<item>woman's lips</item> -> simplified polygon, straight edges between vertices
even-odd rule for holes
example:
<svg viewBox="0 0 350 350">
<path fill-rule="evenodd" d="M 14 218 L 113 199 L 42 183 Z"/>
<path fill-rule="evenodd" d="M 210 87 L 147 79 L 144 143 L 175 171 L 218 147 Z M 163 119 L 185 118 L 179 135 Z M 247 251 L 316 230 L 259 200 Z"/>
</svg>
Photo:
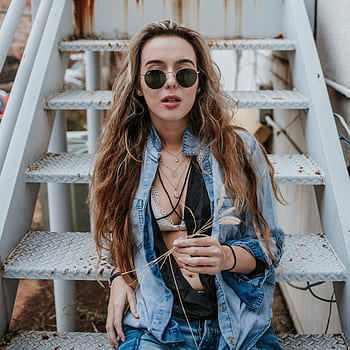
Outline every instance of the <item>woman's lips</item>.
<svg viewBox="0 0 350 350">
<path fill-rule="evenodd" d="M 178 96 L 174 95 L 170 95 L 161 99 L 162 104 L 170 108 L 174 108 L 181 104 L 181 98 Z"/>
</svg>

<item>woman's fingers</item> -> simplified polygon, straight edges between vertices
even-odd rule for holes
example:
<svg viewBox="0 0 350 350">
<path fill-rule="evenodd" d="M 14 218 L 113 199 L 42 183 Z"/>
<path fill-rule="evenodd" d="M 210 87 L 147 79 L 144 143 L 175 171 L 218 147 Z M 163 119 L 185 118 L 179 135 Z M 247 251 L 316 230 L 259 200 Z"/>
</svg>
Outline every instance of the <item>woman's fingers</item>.
<svg viewBox="0 0 350 350">
<path fill-rule="evenodd" d="M 215 274 L 221 271 L 225 261 L 225 253 L 224 248 L 220 243 L 216 237 L 205 237 L 201 238 L 181 239 L 174 241 L 175 253 L 177 256 L 177 260 L 180 265 L 188 271 L 198 273 Z"/>
<path fill-rule="evenodd" d="M 208 237 L 192 238 L 182 238 L 176 239 L 173 243 L 174 247 L 179 248 L 183 248 L 197 246 L 211 246 L 214 242 L 219 243 L 218 239 L 216 237 L 206 236 Z"/>
<path fill-rule="evenodd" d="M 114 326 L 114 315 L 113 308 L 108 307 L 108 314 L 106 324 L 106 328 L 107 332 L 108 340 L 112 348 L 118 348 L 119 346 L 119 342 L 118 344 L 116 333 Z"/>
<path fill-rule="evenodd" d="M 125 302 L 121 303 L 115 303 L 113 307 L 114 309 L 114 316 L 113 325 L 117 335 L 120 339 L 121 341 L 125 341 L 125 336 L 123 331 L 122 322 L 124 311 L 126 304 Z"/>
<path fill-rule="evenodd" d="M 122 277 L 118 277 L 112 282 L 111 289 L 110 297 L 108 307 L 108 313 L 106 325 L 106 329 L 108 334 L 108 338 L 110 343 L 112 347 L 119 348 L 118 339 L 124 341 L 126 340 L 124 332 L 122 323 L 123 317 L 125 313 L 129 307 L 134 317 L 138 318 L 137 310 L 136 305 L 136 301 L 135 292 L 133 288 L 129 287 Z"/>
</svg>

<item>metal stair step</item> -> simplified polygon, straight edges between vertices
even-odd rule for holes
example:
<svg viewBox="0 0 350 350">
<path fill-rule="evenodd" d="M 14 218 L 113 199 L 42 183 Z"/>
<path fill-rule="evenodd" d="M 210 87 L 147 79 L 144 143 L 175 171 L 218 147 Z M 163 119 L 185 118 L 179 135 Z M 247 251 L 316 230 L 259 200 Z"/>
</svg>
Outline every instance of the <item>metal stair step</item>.
<svg viewBox="0 0 350 350">
<path fill-rule="evenodd" d="M 296 46 L 294 41 L 285 39 L 280 39 L 265 38 L 261 39 L 248 39 L 226 40 L 207 40 L 207 43 L 210 49 L 221 50 L 263 50 L 286 51 L 294 51 Z M 63 41 L 59 43 L 59 51 L 126 51 L 129 44 L 129 40 L 95 40 L 81 39 L 83 40 Z"/>
<path fill-rule="evenodd" d="M 78 280 L 107 280 L 112 271 L 112 267 L 104 256 L 99 263 L 95 250 L 95 246 L 92 233 L 82 232 L 67 232 L 63 233 L 34 231 L 28 233 L 17 247 L 6 260 L 3 266 L 4 278 L 29 279 L 55 279 Z M 322 234 L 308 234 L 286 234 L 285 252 L 276 271 L 276 278 L 277 282 L 322 281 L 343 281 L 345 277 L 345 269 L 327 240 Z M 149 269 L 146 265 L 144 273 L 148 273 Z"/>
<path fill-rule="evenodd" d="M 227 94 L 233 99 L 231 103 L 232 107 L 260 109 L 308 109 L 308 99 L 296 90 L 258 90 L 256 91 L 227 91 Z M 112 100 L 112 91 L 108 90 L 96 90 L 92 91 L 82 90 L 67 90 L 67 91 L 55 93 L 44 99 L 45 109 L 70 110 L 84 110 L 88 109 L 101 110 L 106 110 L 111 108 Z"/>
<path fill-rule="evenodd" d="M 59 332 L 31 331 L 23 331 L 11 339 L 9 345 L 5 348 L 8 350 L 28 349 L 35 350 L 49 350 L 56 349 L 65 350 L 72 349 L 76 350 L 95 349 L 111 349 L 107 339 L 107 334 L 103 333 L 89 333 L 67 332 L 57 333 Z M 286 334 L 277 336 L 280 343 L 283 349 L 288 350 L 349 350 L 350 348 L 342 334 L 314 334 L 310 335 L 298 334 Z"/>
<path fill-rule="evenodd" d="M 52 182 L 59 183 L 88 183 L 93 167 L 90 154 L 66 153 L 57 154 L 51 153 L 46 153 L 37 161 L 28 167 L 25 176 L 25 182 L 48 183 Z M 278 155 L 274 154 L 269 157 L 275 169 L 277 181 L 281 184 L 319 185 L 323 184 L 325 175 L 323 171 L 319 168 L 311 158 L 305 155 L 292 154 L 286 155 Z"/>
</svg>

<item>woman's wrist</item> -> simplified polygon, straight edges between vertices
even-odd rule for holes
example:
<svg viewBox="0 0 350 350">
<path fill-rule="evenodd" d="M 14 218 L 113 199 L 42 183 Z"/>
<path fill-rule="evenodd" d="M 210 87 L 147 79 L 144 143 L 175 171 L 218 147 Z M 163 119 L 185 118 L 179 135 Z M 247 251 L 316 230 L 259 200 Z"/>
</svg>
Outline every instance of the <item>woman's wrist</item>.
<svg viewBox="0 0 350 350">
<path fill-rule="evenodd" d="M 113 272 L 109 278 L 109 286 L 111 286 L 113 281 L 113 280 L 122 275 L 119 271 L 114 271 L 116 272 Z"/>
<path fill-rule="evenodd" d="M 237 261 L 237 257 L 233 246 L 229 245 L 223 245 L 224 253 L 224 258 L 223 271 L 232 271 L 236 267 Z"/>
</svg>

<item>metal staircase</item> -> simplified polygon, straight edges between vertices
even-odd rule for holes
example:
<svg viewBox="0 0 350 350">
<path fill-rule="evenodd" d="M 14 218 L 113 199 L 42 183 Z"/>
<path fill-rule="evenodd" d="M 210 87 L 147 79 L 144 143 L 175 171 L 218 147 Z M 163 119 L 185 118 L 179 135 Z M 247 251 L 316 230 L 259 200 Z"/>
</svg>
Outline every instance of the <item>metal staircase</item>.
<svg viewBox="0 0 350 350">
<path fill-rule="evenodd" d="M 50 0 L 51 5 L 23 97 L 18 108 L 18 114 L 1 172 L 0 185 L 1 208 L 0 213 L 0 333 L 4 334 L 10 319 L 19 279 L 52 279 L 58 281 L 83 280 L 107 280 L 112 270 L 106 259 L 101 261 L 98 268 L 92 233 L 71 232 L 67 229 L 55 229 L 61 232 L 28 232 L 40 183 L 56 184 L 59 192 L 69 183 L 88 183 L 93 169 L 92 155 L 87 154 L 71 154 L 65 152 L 64 142 L 60 145 L 49 143 L 56 117 L 54 134 L 65 135 L 64 123 L 59 127 L 63 111 L 72 109 L 101 110 L 109 109 L 111 104 L 111 92 L 92 89 L 88 91 L 62 91 L 63 79 L 69 52 L 74 51 L 98 52 L 103 51 L 124 51 L 128 44 L 128 40 L 69 40 L 76 30 L 73 19 L 74 2 L 70 0 Z M 313 186 L 317 197 L 324 234 L 291 232 L 286 235 L 285 253 L 277 270 L 277 281 L 283 282 L 310 281 L 334 281 L 338 308 L 344 334 L 330 335 L 283 335 L 279 337 L 284 349 L 350 349 L 345 339 L 350 340 L 350 285 L 346 281 L 350 275 L 350 216 L 346 201 L 350 186 L 315 46 L 304 5 L 303 0 L 263 0 L 255 2 L 248 0 L 249 7 L 240 11 L 248 11 L 256 6 L 266 7 L 258 21 L 254 33 L 245 30 L 242 23 L 240 35 L 250 37 L 243 40 L 232 40 L 238 33 L 227 33 L 223 31 L 217 37 L 231 38 L 217 40 L 208 33 L 208 45 L 215 50 L 270 50 L 287 52 L 294 88 L 289 90 L 230 91 L 230 95 L 239 101 L 239 108 L 272 109 L 298 109 L 306 111 L 305 132 L 307 155 L 293 154 L 271 154 L 270 158 L 276 170 L 276 177 L 279 184 Z M 108 349 L 109 345 L 105 334 L 66 332 L 30 332 L 21 333 L 11 340 L 8 349 Z M 271 29 L 265 27 L 269 10 L 278 13 Z M 195 25 L 188 13 L 183 22 Z M 185 6 L 202 6 L 194 1 L 187 1 Z M 232 10 L 237 10 L 241 1 L 233 1 Z M 285 39 L 271 39 L 282 32 Z M 205 25 L 197 21 L 197 26 L 201 32 Z M 179 21 L 179 10 L 171 15 Z M 214 6 L 222 1 L 205 1 Z M 251 15 L 253 20 L 261 14 L 256 13 Z M 102 1 L 104 7 L 108 6 L 108 1 Z M 45 6 L 42 0 L 38 8 Z"/>
</svg>

